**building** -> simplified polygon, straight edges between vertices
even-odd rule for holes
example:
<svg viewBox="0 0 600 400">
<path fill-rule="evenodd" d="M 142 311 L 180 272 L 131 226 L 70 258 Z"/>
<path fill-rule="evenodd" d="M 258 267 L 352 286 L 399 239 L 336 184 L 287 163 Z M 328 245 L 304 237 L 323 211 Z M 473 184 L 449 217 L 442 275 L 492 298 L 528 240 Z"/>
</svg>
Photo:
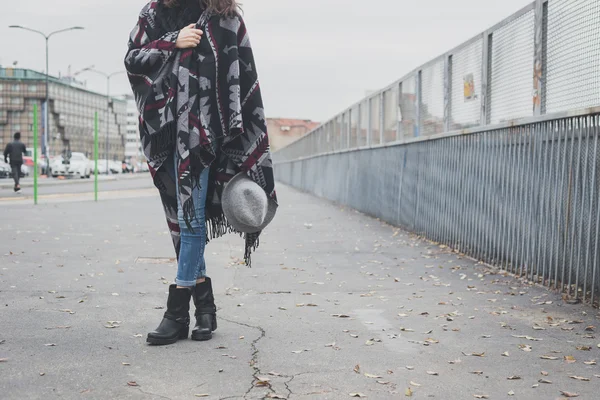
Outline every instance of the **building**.
<svg viewBox="0 0 600 400">
<path fill-rule="evenodd" d="M 92 159 L 94 152 L 94 123 L 95 113 L 98 113 L 99 128 L 99 159 L 123 160 L 125 151 L 127 102 L 121 99 L 111 99 L 108 114 L 108 152 L 106 148 L 107 128 L 107 96 L 90 91 L 82 87 L 74 86 L 72 82 L 64 81 L 54 77 L 49 77 L 49 134 L 47 139 L 49 156 L 57 155 L 69 149 L 73 152 L 82 152 Z M 14 132 L 20 131 L 26 147 L 33 147 L 34 104 L 38 106 L 38 129 L 41 148 L 41 140 L 44 129 L 43 106 L 45 99 L 45 83 L 46 75 L 32 70 L 12 68 L 0 68 L 0 147 L 3 148 L 12 138 Z"/>
<path fill-rule="evenodd" d="M 126 95 L 122 98 L 127 102 L 127 120 L 125 150 L 125 159 L 129 161 L 134 165 L 145 160 L 142 150 L 139 132 L 139 114 L 135 100 L 132 95 Z"/>
<path fill-rule="evenodd" d="M 305 135 L 320 125 L 320 123 L 309 120 L 278 118 L 268 118 L 267 121 L 270 147 L 273 152 L 284 147 L 295 140 Z"/>
</svg>

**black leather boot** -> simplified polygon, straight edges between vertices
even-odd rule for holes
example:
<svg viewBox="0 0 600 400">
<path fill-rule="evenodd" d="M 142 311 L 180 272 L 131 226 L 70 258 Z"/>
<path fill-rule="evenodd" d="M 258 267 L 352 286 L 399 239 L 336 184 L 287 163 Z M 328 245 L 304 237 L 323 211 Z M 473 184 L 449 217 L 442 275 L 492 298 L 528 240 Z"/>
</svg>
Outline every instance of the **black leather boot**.
<svg viewBox="0 0 600 400">
<path fill-rule="evenodd" d="M 195 314 L 196 322 L 192 332 L 192 340 L 203 341 L 212 339 L 212 332 L 217 329 L 216 308 L 214 301 L 214 297 L 210 278 L 206 278 L 205 282 L 197 284 L 194 291 L 193 297 L 196 308 Z"/>
<path fill-rule="evenodd" d="M 179 289 L 174 284 L 169 287 L 169 295 L 167 303 L 167 310 L 164 315 L 163 319 L 158 327 L 155 331 L 149 333 L 147 337 L 147 342 L 156 345 L 165 345 L 172 344 L 181 339 L 187 339 L 189 333 L 190 315 L 189 317 L 190 302 L 190 298 L 192 294 L 192 290 L 185 288 Z"/>
</svg>

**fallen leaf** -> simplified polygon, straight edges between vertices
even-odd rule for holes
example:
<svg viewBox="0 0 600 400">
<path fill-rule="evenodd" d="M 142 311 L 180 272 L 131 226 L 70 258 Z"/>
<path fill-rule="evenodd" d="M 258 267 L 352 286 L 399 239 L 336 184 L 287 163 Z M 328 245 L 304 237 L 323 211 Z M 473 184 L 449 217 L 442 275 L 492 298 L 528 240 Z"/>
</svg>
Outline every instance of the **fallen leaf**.
<svg viewBox="0 0 600 400">
<path fill-rule="evenodd" d="M 426 372 L 428 375 L 437 376 L 439 375 L 438 372 L 432 371 L 426 371 Z"/>
<path fill-rule="evenodd" d="M 0 362 L 6 362 L 9 360 L 6 358 L 0 358 Z"/>
<path fill-rule="evenodd" d="M 591 350 L 591 346 L 577 346 L 576 349 L 582 351 L 589 351 Z"/>
<path fill-rule="evenodd" d="M 143 337 L 143 335 L 141 334 L 137 334 L 133 336 L 137 338 Z"/>
<path fill-rule="evenodd" d="M 549 373 L 545 371 L 541 371 L 541 375 L 546 376 L 550 375 L 549 374 Z"/>
<path fill-rule="evenodd" d="M 368 373 L 365 373 L 364 375 L 369 378 L 380 379 L 383 377 L 381 376 L 380 376 Z"/>
<path fill-rule="evenodd" d="M 345 314 L 331 314 L 332 317 L 341 318 L 350 318 L 350 316 Z"/>
<path fill-rule="evenodd" d="M 387 381 L 377 380 L 376 382 L 379 384 L 386 385 L 390 383 L 391 382 Z"/>
<path fill-rule="evenodd" d="M 39 375 L 41 376 L 45 376 L 45 372 L 40 372 Z"/>
<path fill-rule="evenodd" d="M 509 352 L 506 352 L 502 353 L 502 356 L 507 357 L 509 357 Z"/>
<path fill-rule="evenodd" d="M 57 345 L 53 343 L 50 343 L 43 345 L 49 347 L 53 347 L 57 346 Z"/>
<path fill-rule="evenodd" d="M 473 371 L 469 373 L 477 375 L 481 375 L 485 372 L 481 371 Z"/>
<path fill-rule="evenodd" d="M 193 396 L 198 397 L 208 397 L 211 395 L 207 394 L 196 394 Z"/>
<path fill-rule="evenodd" d="M 548 384 L 552 384 L 552 382 L 548 380 L 544 379 L 539 379 L 538 382 L 541 383 Z"/>
<path fill-rule="evenodd" d="M 579 394 L 577 393 L 569 392 L 565 391 L 561 391 L 561 394 L 566 397 L 568 398 L 572 398 L 579 397 Z"/>
<path fill-rule="evenodd" d="M 405 396 L 408 397 L 412 397 L 413 392 L 412 391 L 410 387 L 406 389 L 405 392 Z"/>
<path fill-rule="evenodd" d="M 127 384 L 128 386 L 137 387 L 140 385 L 136 383 L 138 382 L 132 381 L 131 381 L 127 382 Z"/>
<path fill-rule="evenodd" d="M 453 365 L 458 364 L 462 362 L 462 360 L 458 359 L 452 361 L 448 361 L 448 363 Z"/>
<path fill-rule="evenodd" d="M 283 397 L 283 396 L 271 393 L 270 393 L 265 397 L 273 399 L 286 399 L 286 397 Z"/>
<path fill-rule="evenodd" d="M 255 386 L 262 387 L 270 386 L 270 379 L 265 377 L 257 377 L 257 381 L 255 382 Z"/>
<path fill-rule="evenodd" d="M 413 366 L 406 366 L 405 368 L 408 370 L 414 370 L 415 367 Z"/>
<path fill-rule="evenodd" d="M 590 381 L 590 379 L 588 378 L 583 377 L 579 376 L 570 376 L 571 379 L 582 381 Z"/>
<path fill-rule="evenodd" d="M 410 382 L 409 381 L 410 385 L 417 387 L 419 387 L 422 385 L 415 382 L 411 381 Z"/>
<path fill-rule="evenodd" d="M 360 373 L 360 366 L 358 363 L 354 368 L 354 372 L 359 373 Z"/>
<path fill-rule="evenodd" d="M 122 362 L 122 365 L 125 366 L 130 366 L 131 364 L 127 362 Z"/>
<path fill-rule="evenodd" d="M 523 379 L 519 376 L 518 376 L 514 375 L 516 376 L 511 376 L 506 379 L 510 380 L 519 380 Z"/>
<path fill-rule="evenodd" d="M 468 356 L 483 357 L 485 356 L 485 352 L 479 353 L 466 353 L 462 352 L 463 355 Z"/>
<path fill-rule="evenodd" d="M 511 390 L 510 392 L 509 390 L 508 394 L 507 392 L 508 396 L 514 396 L 515 394 L 515 392 Z"/>
<path fill-rule="evenodd" d="M 541 359 L 548 360 L 557 360 L 560 358 L 553 356 L 544 355 L 540 357 Z"/>
<path fill-rule="evenodd" d="M 564 356 L 564 360 L 568 363 L 575 363 L 577 360 L 576 361 L 575 357 L 571 356 Z"/>
<path fill-rule="evenodd" d="M 523 344 L 521 344 L 520 343 L 519 348 L 522 350 L 526 352 L 531 352 L 532 350 L 532 346 Z"/>
<path fill-rule="evenodd" d="M 350 397 L 355 397 L 362 398 L 367 397 L 367 396 L 361 393 L 349 393 Z"/>
<path fill-rule="evenodd" d="M 597 364 L 595 360 L 591 360 L 589 361 L 585 361 L 584 364 L 587 365 L 595 365 Z"/>
<path fill-rule="evenodd" d="M 487 395 L 474 395 L 475 398 L 480 399 L 489 399 L 489 396 Z"/>
</svg>

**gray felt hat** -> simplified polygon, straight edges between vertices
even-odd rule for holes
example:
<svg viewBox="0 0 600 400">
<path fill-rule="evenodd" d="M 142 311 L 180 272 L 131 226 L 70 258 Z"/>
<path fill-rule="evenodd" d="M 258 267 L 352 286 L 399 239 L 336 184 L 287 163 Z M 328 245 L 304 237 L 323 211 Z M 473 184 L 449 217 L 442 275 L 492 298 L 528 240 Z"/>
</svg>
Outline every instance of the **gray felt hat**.
<svg viewBox="0 0 600 400">
<path fill-rule="evenodd" d="M 273 219 L 275 215 L 277 207 L 277 203 L 269 198 L 264 190 L 245 173 L 241 172 L 232 178 L 225 187 L 221 199 L 223 211 L 230 225 L 238 231 L 245 233 L 256 233 L 262 231 Z"/>
</svg>

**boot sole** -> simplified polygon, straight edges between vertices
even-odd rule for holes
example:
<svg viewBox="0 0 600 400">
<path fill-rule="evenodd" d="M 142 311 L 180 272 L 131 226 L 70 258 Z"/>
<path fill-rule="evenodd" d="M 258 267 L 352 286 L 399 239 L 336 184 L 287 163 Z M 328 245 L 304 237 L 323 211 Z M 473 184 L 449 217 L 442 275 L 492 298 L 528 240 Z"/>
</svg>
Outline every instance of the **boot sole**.
<svg viewBox="0 0 600 400">
<path fill-rule="evenodd" d="M 207 341 L 212 339 L 212 333 L 208 334 L 200 334 L 192 333 L 191 339 L 195 341 Z"/>
<path fill-rule="evenodd" d="M 159 338 L 147 337 L 147 343 L 148 343 L 152 345 L 168 345 L 176 343 L 179 340 L 184 340 L 188 338 L 189 334 L 189 329 L 187 329 L 183 331 L 175 338 L 171 338 L 167 339 Z"/>
</svg>

